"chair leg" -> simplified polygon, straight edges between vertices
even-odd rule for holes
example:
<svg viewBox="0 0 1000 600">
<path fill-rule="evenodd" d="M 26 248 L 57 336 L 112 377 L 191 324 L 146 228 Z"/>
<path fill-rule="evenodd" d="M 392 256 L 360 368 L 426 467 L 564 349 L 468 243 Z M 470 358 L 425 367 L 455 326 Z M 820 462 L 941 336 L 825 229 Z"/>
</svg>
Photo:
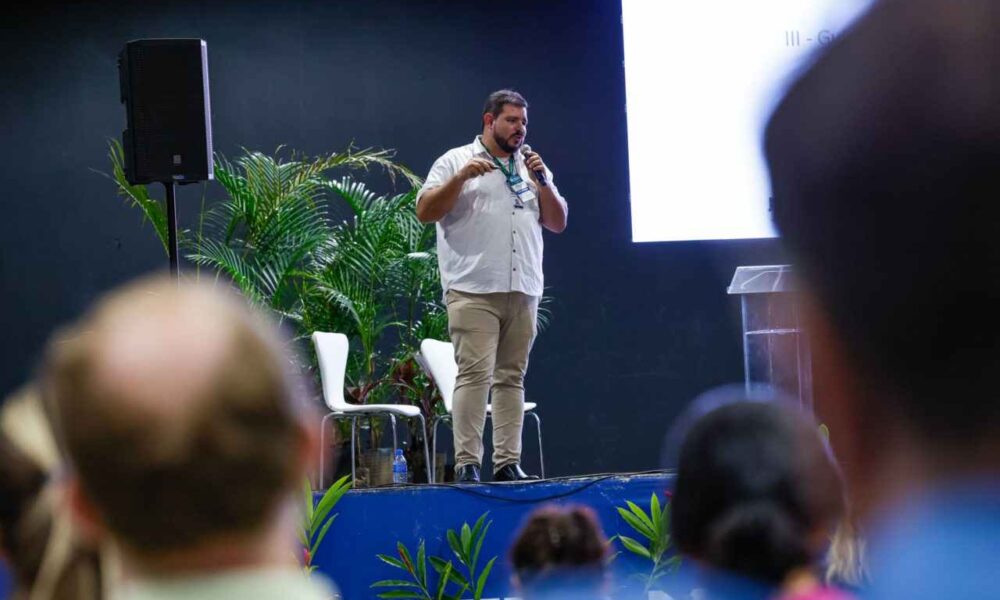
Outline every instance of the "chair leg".
<svg viewBox="0 0 1000 600">
<path fill-rule="evenodd" d="M 395 452 L 398 446 L 398 441 L 396 420 L 395 414 L 389 413 L 391 427 L 393 438 L 393 456 L 395 456 Z"/>
<path fill-rule="evenodd" d="M 419 420 L 421 427 L 425 457 L 425 471 L 428 479 L 428 483 L 435 483 L 434 472 L 434 466 L 431 461 L 431 457 L 428 446 L 426 422 L 422 414 L 418 414 L 417 417 Z"/>
<path fill-rule="evenodd" d="M 389 413 L 389 418 L 391 426 L 393 441 L 392 457 L 392 461 L 394 462 L 396 453 L 398 446 L 397 428 L 395 415 L 393 413 Z M 395 484 L 394 477 L 393 478 L 393 484 Z"/>
<path fill-rule="evenodd" d="M 438 425 L 443 422 L 451 422 L 451 417 L 450 413 L 445 415 L 438 415 L 434 417 L 431 427 L 432 445 L 432 454 L 435 458 L 436 456 Z M 435 483 L 436 481 L 436 472 L 435 474 Z"/>
<path fill-rule="evenodd" d="M 529 414 L 533 416 L 536 422 L 536 426 L 538 437 L 538 443 L 540 463 L 540 475 L 543 480 L 545 477 L 544 458 L 543 449 L 543 442 L 541 425 L 541 421 L 539 416 L 536 412 L 532 411 Z"/>
<path fill-rule="evenodd" d="M 355 466 L 356 462 L 355 449 L 355 443 L 357 427 L 357 417 L 352 415 L 351 430 L 351 463 L 352 485 L 353 488 L 356 484 L 356 473 Z"/>
<path fill-rule="evenodd" d="M 431 438 L 432 448 L 431 452 L 433 457 L 436 459 L 437 437 L 437 427 L 440 422 L 440 417 L 435 415 L 432 420 L 431 425 Z M 434 483 L 436 483 L 436 465 L 434 468 L 434 473 L 432 478 Z"/>
</svg>

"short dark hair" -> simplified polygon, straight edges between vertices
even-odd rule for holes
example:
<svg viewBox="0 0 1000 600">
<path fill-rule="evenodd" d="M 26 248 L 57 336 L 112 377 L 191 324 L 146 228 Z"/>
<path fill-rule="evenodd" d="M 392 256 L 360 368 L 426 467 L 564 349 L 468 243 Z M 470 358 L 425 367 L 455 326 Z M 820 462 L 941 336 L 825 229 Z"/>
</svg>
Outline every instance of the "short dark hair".
<svg viewBox="0 0 1000 600">
<path fill-rule="evenodd" d="M 827 526 L 831 532 L 845 511 L 845 500 L 839 474 L 815 424 L 799 410 L 768 403 L 744 402 L 728 405 L 708 413 L 694 424 L 682 445 L 672 503 L 671 534 L 679 550 L 714 567 L 772 585 L 780 582 L 794 569 L 813 565 L 822 549 L 810 548 L 809 535 Z"/>
<path fill-rule="evenodd" d="M 1000 369 L 1000 160 L 1000 49 L 995 42 L 1000 16 L 992 0 L 941 2 L 934 0 L 889 0 L 877 3 L 790 87 L 766 125 L 764 145 L 772 186 L 774 221 L 803 275 L 862 376 L 867 391 L 926 437 L 963 443 L 982 438 L 1000 423 L 1000 402 L 996 402 L 995 379 Z"/>
<path fill-rule="evenodd" d="M 519 107 L 528 108 L 527 102 L 523 96 L 514 90 L 504 89 L 493 92 L 489 95 L 484 104 L 482 115 L 489 113 L 496 117 L 502 112 L 505 105 L 510 104 Z"/>
<path fill-rule="evenodd" d="M 510 561 L 524 588 L 537 589 L 553 586 L 557 587 L 570 584 L 599 586 L 604 582 L 604 560 L 607 554 L 608 544 L 595 513 L 588 507 L 578 505 L 565 507 L 547 505 L 535 510 L 530 514 L 510 550 Z"/>
</svg>

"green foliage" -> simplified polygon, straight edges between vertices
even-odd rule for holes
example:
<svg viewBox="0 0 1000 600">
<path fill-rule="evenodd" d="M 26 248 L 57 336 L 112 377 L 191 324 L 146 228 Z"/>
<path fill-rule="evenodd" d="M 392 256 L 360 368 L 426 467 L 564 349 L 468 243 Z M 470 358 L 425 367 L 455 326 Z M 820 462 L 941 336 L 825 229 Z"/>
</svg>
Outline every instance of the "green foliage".
<svg viewBox="0 0 1000 600">
<path fill-rule="evenodd" d="M 449 583 L 457 583 L 453 577 L 452 562 L 442 563 L 440 574 L 436 584 L 429 580 L 424 539 L 418 545 L 416 561 L 402 541 L 397 543 L 397 558 L 382 554 L 376 555 L 380 560 L 409 574 L 411 580 L 381 580 L 372 584 L 371 588 L 395 588 L 377 594 L 379 598 L 414 598 L 432 600 L 460 600 L 467 587 L 459 586 L 456 592 L 446 594 Z"/>
<path fill-rule="evenodd" d="M 679 567 L 681 560 L 679 556 L 666 557 L 671 545 L 669 533 L 669 501 L 661 504 L 655 492 L 651 495 L 649 513 L 631 501 L 627 501 L 627 507 L 618 507 L 617 511 L 630 527 L 645 540 L 641 541 L 621 534 L 612 537 L 611 541 L 618 540 L 626 550 L 649 561 L 652 565 L 649 574 L 637 574 L 643 579 L 647 593 L 664 575 L 674 571 Z"/>
<path fill-rule="evenodd" d="M 450 560 L 434 556 L 426 556 L 424 539 L 419 542 L 416 562 L 412 559 L 405 545 L 397 541 L 397 558 L 380 554 L 378 558 L 389 565 L 407 572 L 411 580 L 382 580 L 372 584 L 371 588 L 398 588 L 378 594 L 383 598 L 461 599 L 467 590 L 472 590 L 473 600 L 480 600 L 497 557 L 492 557 L 481 570 L 477 571 L 482 546 L 492 522 L 485 522 L 488 513 L 484 513 L 472 527 L 464 522 L 458 531 L 448 530 L 446 534 L 449 546 L 458 562 L 459 568 Z M 437 583 L 428 579 L 427 561 L 437 574 Z"/>
<path fill-rule="evenodd" d="M 349 218 L 331 228 L 326 239 L 313 253 L 300 290 L 302 302 L 298 310 L 290 314 L 305 331 L 322 330 L 343 332 L 359 343 L 362 351 L 354 356 L 348 370 L 349 384 L 355 388 L 355 399 L 363 403 L 379 385 L 387 385 L 393 358 L 382 352 L 384 339 L 397 339 L 403 349 L 415 352 L 423 333 L 446 333 L 440 330 L 431 332 L 422 317 L 442 315 L 440 282 L 437 275 L 433 228 L 418 221 L 415 212 L 416 190 L 389 197 L 375 195 L 364 183 L 346 178 L 325 182 L 324 186 L 351 208 Z"/>
<path fill-rule="evenodd" d="M 169 255 L 168 244 L 167 217 L 165 202 L 150 197 L 147 185 L 132 185 L 126 180 L 124 170 L 124 152 L 121 144 L 116 138 L 108 141 L 109 148 L 108 157 L 112 165 L 112 171 L 111 175 L 100 173 L 115 182 L 119 196 L 125 198 L 129 205 L 140 210 L 143 215 L 143 222 L 150 222 L 161 243 L 165 254 Z M 183 232 L 178 230 L 178 240 L 184 239 Z"/>
<path fill-rule="evenodd" d="M 221 156 L 216 159 L 215 178 L 228 194 L 224 200 L 213 205 L 204 216 L 205 230 L 199 234 L 188 257 L 198 265 L 207 266 L 229 277 L 249 300 L 284 316 L 301 308 L 300 287 L 309 275 L 308 268 L 320 246 L 329 240 L 331 228 L 325 204 L 328 181 L 323 174 L 336 167 L 365 168 L 372 164 L 386 165 L 387 151 L 349 150 L 310 160 L 293 158 L 286 163 L 281 157 L 280 152 L 274 157 L 248 151 L 233 163 Z M 401 167 L 391 167 L 389 173 L 410 173 Z"/>
<path fill-rule="evenodd" d="M 349 475 L 338 479 L 324 494 L 315 506 L 312 488 L 308 479 L 304 480 L 303 491 L 303 508 L 302 521 L 298 529 L 299 540 L 303 548 L 303 567 L 309 574 L 315 569 L 312 560 L 324 539 L 332 524 L 338 515 L 330 513 L 334 507 L 352 486 Z"/>
</svg>

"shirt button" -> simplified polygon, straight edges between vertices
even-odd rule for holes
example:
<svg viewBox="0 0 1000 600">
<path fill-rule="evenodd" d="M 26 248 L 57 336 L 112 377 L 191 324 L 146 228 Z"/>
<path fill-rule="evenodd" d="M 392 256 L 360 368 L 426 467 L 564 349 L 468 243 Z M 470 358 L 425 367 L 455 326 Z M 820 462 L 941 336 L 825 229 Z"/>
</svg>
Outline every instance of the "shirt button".
<svg viewBox="0 0 1000 600">
<path fill-rule="evenodd" d="M 513 249 L 513 252 L 516 253 L 516 249 Z"/>
<path fill-rule="evenodd" d="M 513 271 L 516 271 L 517 270 L 515 266 L 513 269 Z"/>
</svg>

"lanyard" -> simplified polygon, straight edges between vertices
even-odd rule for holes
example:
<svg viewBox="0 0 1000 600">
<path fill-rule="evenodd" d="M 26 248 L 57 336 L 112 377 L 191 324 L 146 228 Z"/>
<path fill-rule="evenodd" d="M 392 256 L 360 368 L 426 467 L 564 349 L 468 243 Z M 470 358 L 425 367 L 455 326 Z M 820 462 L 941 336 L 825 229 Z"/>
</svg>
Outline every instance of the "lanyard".
<svg viewBox="0 0 1000 600">
<path fill-rule="evenodd" d="M 482 141 L 481 136 L 479 140 L 481 144 L 493 161 L 500 169 L 507 179 L 508 181 L 512 181 L 515 173 L 515 163 L 513 154 L 511 154 L 508 160 L 508 167 L 505 169 L 501 161 L 495 156 L 489 150 Z"/>
<path fill-rule="evenodd" d="M 513 194 L 514 198 L 514 207 L 518 209 L 523 209 L 525 205 L 522 201 L 519 190 L 517 186 L 522 186 L 525 190 L 527 188 L 522 179 L 516 172 L 514 154 L 509 155 L 507 168 L 505 169 L 503 163 L 495 156 L 489 150 L 482 141 L 481 137 L 478 137 L 480 143 L 506 178 L 508 187 Z"/>
</svg>

